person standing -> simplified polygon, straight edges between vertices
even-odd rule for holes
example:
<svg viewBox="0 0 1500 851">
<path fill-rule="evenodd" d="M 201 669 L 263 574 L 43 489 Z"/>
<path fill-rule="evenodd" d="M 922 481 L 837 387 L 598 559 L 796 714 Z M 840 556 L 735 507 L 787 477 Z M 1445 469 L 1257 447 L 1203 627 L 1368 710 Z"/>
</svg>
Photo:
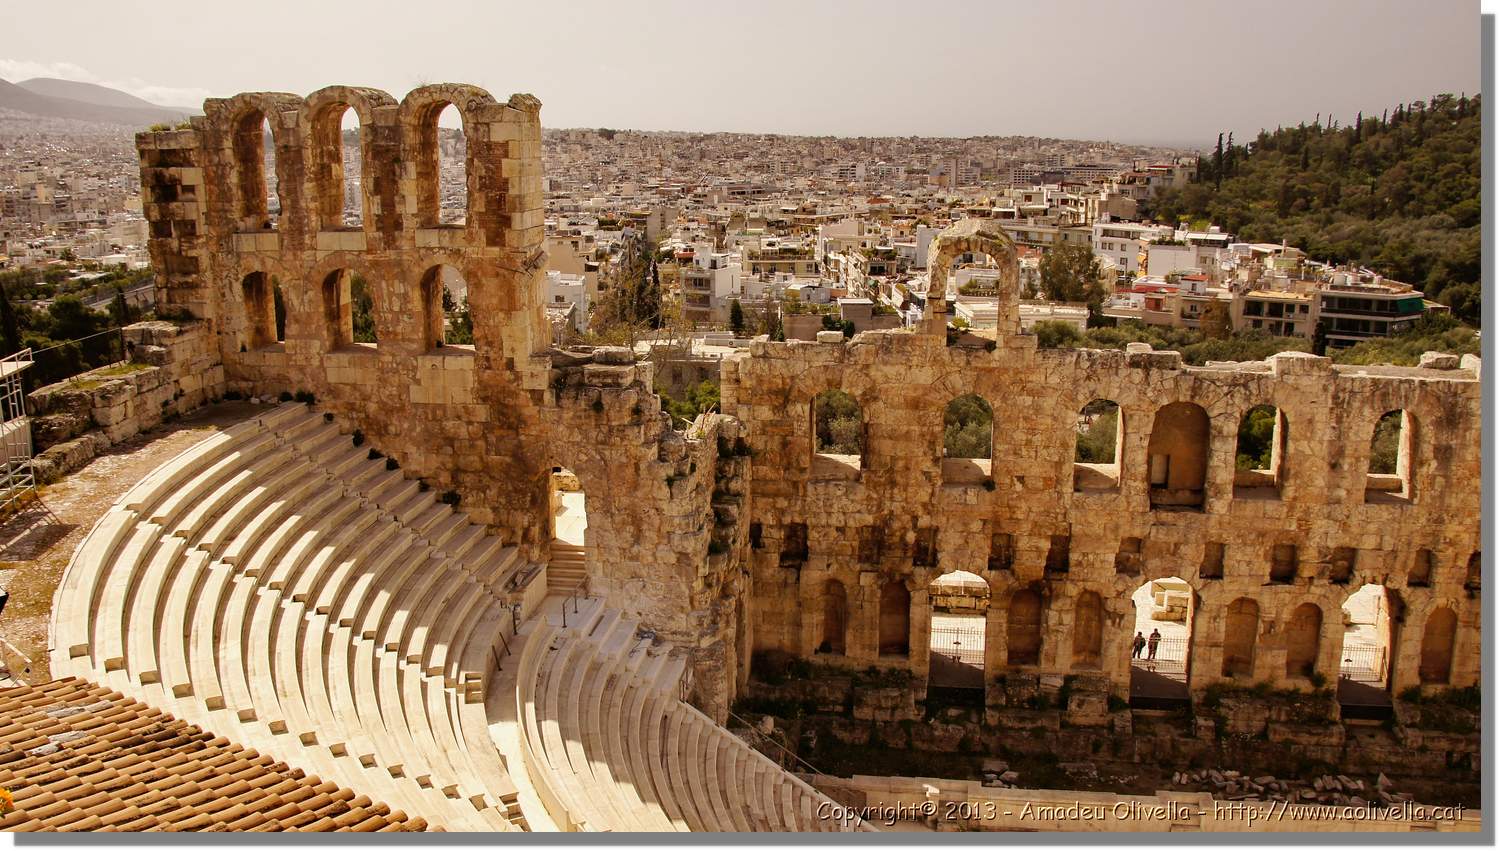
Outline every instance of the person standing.
<svg viewBox="0 0 1500 851">
<path fill-rule="evenodd" d="M 1155 661 L 1157 654 L 1158 646 L 1162 638 L 1159 630 L 1154 629 L 1148 640 L 1148 660 Z"/>
<path fill-rule="evenodd" d="M 1139 630 L 1132 641 L 1132 659 L 1139 659 L 1147 644 L 1147 640 Z"/>
</svg>

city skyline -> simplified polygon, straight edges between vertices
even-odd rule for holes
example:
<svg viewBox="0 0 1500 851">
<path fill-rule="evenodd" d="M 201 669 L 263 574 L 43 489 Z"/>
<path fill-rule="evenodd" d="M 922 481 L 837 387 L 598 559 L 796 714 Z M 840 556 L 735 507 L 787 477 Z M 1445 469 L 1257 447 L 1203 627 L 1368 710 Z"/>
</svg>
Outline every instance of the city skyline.
<svg viewBox="0 0 1500 851">
<path fill-rule="evenodd" d="M 94 12 L 111 24 L 55 39 L 66 11 L 31 8 L 0 61 L 0 78 L 14 82 L 43 75 L 108 85 L 167 106 L 199 107 L 202 98 L 267 87 L 299 93 L 358 78 L 397 94 L 424 82 L 466 79 L 501 95 L 526 90 L 543 100 L 546 126 L 824 136 L 1029 136 L 1205 147 L 1223 130 L 1248 140 L 1256 131 L 1332 115 L 1341 122 L 1438 93 L 1478 91 L 1478 4 L 1448 1 L 1426 9 L 1422 28 L 1407 28 L 1400 2 L 1361 3 L 1359 21 L 1350 21 L 1348 3 L 1263 3 L 1252 16 L 1226 5 L 1167 4 L 1147 17 L 1106 4 L 1085 2 L 1036 9 L 1012 5 L 921 12 L 935 34 L 892 45 L 886 35 L 915 11 L 892 4 L 805 9 L 773 3 L 748 9 L 703 9 L 672 3 L 652 6 L 648 14 L 601 4 L 570 8 L 567 17 L 552 8 L 485 8 L 418 19 L 388 3 L 367 4 L 356 18 L 339 9 L 268 4 L 269 15 L 229 21 L 213 7 L 187 11 L 177 17 L 170 51 L 123 50 L 164 36 L 140 3 L 118 3 Z M 1108 73 L 1076 73 L 1080 63 Z M 278 25 L 295 16 L 301 27 Z"/>
</svg>

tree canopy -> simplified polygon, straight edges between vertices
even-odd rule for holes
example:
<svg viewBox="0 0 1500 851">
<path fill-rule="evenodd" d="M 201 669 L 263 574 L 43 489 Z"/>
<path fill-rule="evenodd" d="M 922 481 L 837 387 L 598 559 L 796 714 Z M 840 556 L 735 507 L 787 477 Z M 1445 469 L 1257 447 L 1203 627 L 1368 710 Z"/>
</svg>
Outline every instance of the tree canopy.
<svg viewBox="0 0 1500 851">
<path fill-rule="evenodd" d="M 1147 212 L 1161 222 L 1217 223 L 1248 242 L 1287 242 L 1320 261 L 1356 263 L 1423 290 L 1427 297 L 1450 306 L 1458 317 L 1477 326 L 1480 312 L 1480 97 L 1438 94 L 1426 102 L 1404 103 L 1380 118 L 1359 116 L 1346 127 L 1320 121 L 1261 132 L 1253 142 L 1238 146 L 1230 135 L 1227 146 L 1200 160 L 1196 181 L 1179 191 L 1165 191 L 1149 205 Z"/>
</svg>

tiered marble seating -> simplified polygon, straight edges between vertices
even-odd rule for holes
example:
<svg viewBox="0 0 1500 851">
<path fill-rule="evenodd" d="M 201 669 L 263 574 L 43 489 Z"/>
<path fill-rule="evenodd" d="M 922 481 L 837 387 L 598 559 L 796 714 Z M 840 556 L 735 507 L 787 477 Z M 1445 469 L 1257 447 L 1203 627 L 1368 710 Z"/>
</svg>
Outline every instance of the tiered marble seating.
<svg viewBox="0 0 1500 851">
<path fill-rule="evenodd" d="M 324 779 L 352 788 L 448 830 L 507 830 L 525 826 L 514 785 L 489 733 L 483 699 L 495 669 L 500 635 L 512 631 L 511 580 L 522 566 L 515 552 L 376 457 L 306 405 L 281 405 L 208 438 L 150 474 L 107 511 L 76 552 L 55 598 L 51 641 L 53 673 L 87 678 Z"/>
<path fill-rule="evenodd" d="M 502 751 L 527 766 L 523 807 L 543 807 L 555 828 L 568 830 L 662 831 L 679 830 L 722 831 L 846 830 L 850 827 L 834 818 L 819 818 L 819 805 L 828 799 L 678 697 L 686 658 L 598 599 L 550 595 L 537 615 L 523 625 L 517 664 L 499 681 L 490 701 L 494 739 Z"/>
</svg>

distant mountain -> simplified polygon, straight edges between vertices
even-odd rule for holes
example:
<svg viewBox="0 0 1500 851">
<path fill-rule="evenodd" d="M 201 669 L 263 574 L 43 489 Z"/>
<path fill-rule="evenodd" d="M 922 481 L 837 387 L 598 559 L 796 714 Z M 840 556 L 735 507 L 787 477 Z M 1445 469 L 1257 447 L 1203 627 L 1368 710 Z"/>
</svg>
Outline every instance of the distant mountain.
<svg viewBox="0 0 1500 851">
<path fill-rule="evenodd" d="M 8 109 L 39 116 L 124 125 L 141 128 L 160 123 L 176 123 L 199 110 L 159 106 L 120 91 L 92 84 L 36 77 L 17 85 L 0 79 L 0 109 Z"/>
<path fill-rule="evenodd" d="M 16 83 L 21 87 L 40 95 L 69 99 L 94 105 L 155 110 L 166 109 L 191 114 L 197 112 L 197 108 L 175 107 L 166 107 L 118 90 L 95 84 L 52 78 L 33 78 Z"/>
</svg>

